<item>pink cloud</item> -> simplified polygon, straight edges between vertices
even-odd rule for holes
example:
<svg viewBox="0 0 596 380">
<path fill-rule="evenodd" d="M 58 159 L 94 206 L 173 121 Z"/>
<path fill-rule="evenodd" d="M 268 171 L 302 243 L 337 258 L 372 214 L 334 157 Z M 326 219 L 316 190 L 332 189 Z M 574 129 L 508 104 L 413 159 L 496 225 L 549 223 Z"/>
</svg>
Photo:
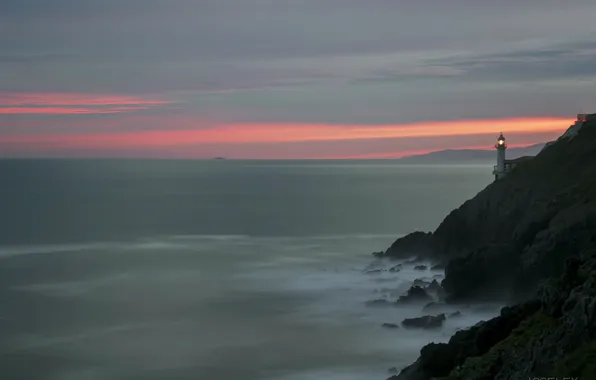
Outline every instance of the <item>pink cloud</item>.
<svg viewBox="0 0 596 380">
<path fill-rule="evenodd" d="M 468 147 L 486 143 L 483 147 L 490 148 L 497 133 L 515 134 L 517 144 L 530 144 L 556 137 L 572 122 L 568 119 L 535 117 L 537 118 L 434 122 L 394 125 L 339 125 L 287 123 L 215 125 L 205 129 L 144 130 L 120 132 L 52 133 L 13 134 L 0 137 L 0 148 L 14 152 L 20 151 L 27 152 L 93 151 L 102 156 L 103 151 L 113 155 L 119 152 L 133 152 L 137 155 L 153 156 L 158 152 L 167 152 L 168 156 L 196 157 L 210 156 L 212 152 L 225 151 L 225 155 L 238 157 L 285 158 L 375 158 L 398 157 L 409 151 L 424 152 L 438 149 Z M 416 147 L 411 144 L 425 142 Z"/>
<path fill-rule="evenodd" d="M 160 105 L 173 103 L 168 100 L 148 99 L 143 97 L 118 95 L 102 95 L 71 93 L 18 93 L 0 92 L 0 106 L 101 106 L 113 106 L 136 105 Z"/>
<path fill-rule="evenodd" d="M 161 105 L 171 104 L 173 101 L 156 99 L 148 99 L 143 97 L 116 95 L 102 95 L 67 93 L 18 93 L 0 92 L 0 114 L 20 114 L 71 115 L 96 114 L 107 114 L 131 112 L 144 110 Z"/>
<path fill-rule="evenodd" d="M 0 115 L 5 114 L 30 114 L 53 115 L 65 115 L 106 114 L 110 114 L 139 111 L 148 109 L 151 107 L 143 106 L 131 106 L 127 107 L 117 107 L 95 108 L 85 108 L 63 107 L 14 107 L 0 108 Z"/>
</svg>

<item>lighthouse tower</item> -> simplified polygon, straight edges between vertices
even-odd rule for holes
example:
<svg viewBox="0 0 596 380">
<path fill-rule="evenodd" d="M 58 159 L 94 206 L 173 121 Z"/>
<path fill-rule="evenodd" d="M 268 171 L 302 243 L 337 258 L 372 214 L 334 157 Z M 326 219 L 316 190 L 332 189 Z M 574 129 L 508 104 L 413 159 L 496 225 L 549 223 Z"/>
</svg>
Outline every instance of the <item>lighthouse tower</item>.
<svg viewBox="0 0 596 380">
<path fill-rule="evenodd" d="M 497 180 L 504 177 L 506 173 L 505 162 L 505 154 L 507 146 L 505 139 L 502 133 L 498 137 L 495 147 L 497 151 L 497 164 L 494 168 L 493 174 L 495 175 L 495 180 Z"/>
</svg>

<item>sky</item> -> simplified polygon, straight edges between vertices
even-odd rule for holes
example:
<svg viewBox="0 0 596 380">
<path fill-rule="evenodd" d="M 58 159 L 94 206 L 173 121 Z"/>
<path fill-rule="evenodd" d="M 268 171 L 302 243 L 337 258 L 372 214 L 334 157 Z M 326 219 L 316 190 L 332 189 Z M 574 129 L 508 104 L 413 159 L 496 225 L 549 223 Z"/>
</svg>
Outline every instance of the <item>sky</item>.
<svg viewBox="0 0 596 380">
<path fill-rule="evenodd" d="M 596 2 L 592 0 L 101 0 L 0 0 L 0 157 L 34 157 L 269 158 L 389 158 L 449 148 L 491 148 L 501 131 L 513 147 L 552 140 L 570 125 L 578 112 L 596 112 Z"/>
</svg>

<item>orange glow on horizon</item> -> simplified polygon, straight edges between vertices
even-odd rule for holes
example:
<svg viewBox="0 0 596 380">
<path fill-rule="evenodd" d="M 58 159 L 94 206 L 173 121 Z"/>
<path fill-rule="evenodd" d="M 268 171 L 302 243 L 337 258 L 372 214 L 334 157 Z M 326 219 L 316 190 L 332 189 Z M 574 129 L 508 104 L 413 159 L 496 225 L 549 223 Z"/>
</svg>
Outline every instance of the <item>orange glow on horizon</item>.
<svg viewBox="0 0 596 380">
<path fill-rule="evenodd" d="M 258 124 L 252 123 L 240 124 L 218 125 L 205 129 L 145 130 L 110 133 L 66 134 L 44 134 L 0 136 L 0 143 L 5 144 L 45 146 L 49 147 L 96 148 L 138 148 L 188 146 L 198 144 L 240 144 L 263 143 L 285 143 L 399 138 L 416 138 L 450 136 L 491 134 L 500 131 L 504 133 L 530 134 L 544 132 L 561 132 L 569 126 L 572 120 L 568 118 L 547 118 L 543 117 L 488 120 L 472 120 L 390 125 L 342 125 L 289 123 L 281 124 Z"/>
</svg>

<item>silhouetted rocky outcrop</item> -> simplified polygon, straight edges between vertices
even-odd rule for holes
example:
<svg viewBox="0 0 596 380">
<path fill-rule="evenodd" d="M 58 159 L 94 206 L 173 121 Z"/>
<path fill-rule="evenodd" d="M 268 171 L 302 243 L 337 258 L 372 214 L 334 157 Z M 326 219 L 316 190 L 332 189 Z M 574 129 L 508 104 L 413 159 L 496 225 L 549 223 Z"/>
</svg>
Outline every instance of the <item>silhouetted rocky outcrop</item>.
<svg viewBox="0 0 596 380">
<path fill-rule="evenodd" d="M 536 291 L 540 281 L 560 274 L 567 251 L 596 247 L 596 122 L 588 122 L 574 139 L 563 138 L 547 147 L 534 159 L 522 162 L 503 179 L 490 184 L 477 195 L 449 214 L 433 233 L 415 232 L 399 239 L 380 256 L 402 258 L 415 257 L 433 260 L 439 265 L 445 265 L 445 278 L 442 284 L 451 302 L 470 300 L 478 298 L 517 301 L 531 298 Z"/>
<path fill-rule="evenodd" d="M 390 246 L 388 250 L 379 255 L 377 252 L 377 257 L 404 258 L 408 258 L 416 256 L 426 256 L 432 254 L 432 242 L 433 234 L 419 231 L 407 235 L 397 240 Z"/>
<path fill-rule="evenodd" d="M 428 294 L 426 290 L 419 286 L 412 286 L 407 292 L 407 293 L 399 297 L 397 301 L 398 304 L 406 304 L 418 302 L 428 302 L 432 301 L 432 297 Z"/>
<path fill-rule="evenodd" d="M 422 349 L 420 358 L 391 379 L 398 380 L 428 380 L 434 378 L 449 380 L 484 379 L 523 379 L 539 377 L 546 373 L 553 377 L 576 377 L 588 379 L 596 378 L 596 282 L 596 250 L 588 250 L 578 254 L 570 254 L 561 277 L 544 283 L 533 300 L 511 307 L 504 308 L 500 316 L 457 333 L 445 344 L 429 344 Z"/>
<path fill-rule="evenodd" d="M 440 314 L 436 316 L 429 315 L 420 317 L 412 318 L 407 318 L 402 321 L 402 325 L 407 328 L 413 328 L 432 329 L 442 327 L 443 323 L 446 319 L 445 314 Z"/>
<path fill-rule="evenodd" d="M 574 138 L 562 138 L 546 147 L 535 159 L 522 162 L 505 178 L 491 184 L 476 196 L 449 214 L 433 234 L 417 232 L 397 240 L 382 256 L 387 257 L 416 257 L 446 264 L 445 277 L 441 284 L 448 303 L 478 300 L 497 300 L 516 305 L 503 309 L 498 317 L 458 332 L 447 343 L 429 344 L 422 349 L 418 360 L 390 379 L 410 380 L 523 379 L 548 376 L 596 378 L 596 251 L 596 122 L 587 122 Z"/>
<path fill-rule="evenodd" d="M 442 301 L 446 298 L 445 295 L 445 291 L 441 284 L 435 279 L 425 288 L 426 291 L 440 301 Z"/>
</svg>

